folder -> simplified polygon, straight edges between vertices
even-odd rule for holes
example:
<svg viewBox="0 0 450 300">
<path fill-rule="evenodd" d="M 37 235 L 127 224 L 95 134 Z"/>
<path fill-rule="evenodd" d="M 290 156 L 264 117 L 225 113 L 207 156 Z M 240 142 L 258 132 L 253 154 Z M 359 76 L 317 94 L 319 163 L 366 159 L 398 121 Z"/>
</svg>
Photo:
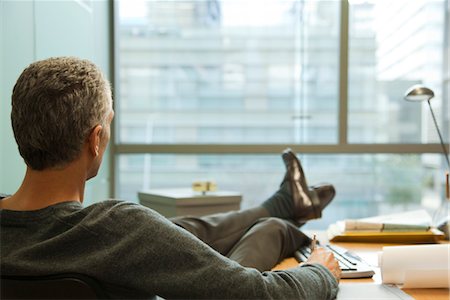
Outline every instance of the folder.
<svg viewBox="0 0 450 300">
<path fill-rule="evenodd" d="M 436 243 L 444 239 L 444 233 L 434 228 L 427 231 L 397 232 L 343 232 L 331 225 L 327 232 L 329 240 L 333 242 L 347 242 L 378 243 Z"/>
</svg>

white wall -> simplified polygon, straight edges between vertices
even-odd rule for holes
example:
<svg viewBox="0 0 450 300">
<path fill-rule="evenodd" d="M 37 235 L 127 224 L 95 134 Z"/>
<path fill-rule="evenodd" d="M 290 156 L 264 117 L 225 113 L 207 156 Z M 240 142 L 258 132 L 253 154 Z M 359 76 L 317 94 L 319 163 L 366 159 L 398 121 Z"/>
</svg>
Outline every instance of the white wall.
<svg viewBox="0 0 450 300">
<path fill-rule="evenodd" d="M 30 0 L 26 1 L 0 0 L 0 165 L 0 192 L 13 193 L 20 185 L 25 169 L 25 165 L 18 153 L 14 139 L 10 122 L 11 105 L 10 105 L 12 89 L 17 78 L 25 67 L 34 61 L 52 56 L 76 56 L 93 60 L 109 77 L 110 71 L 109 61 L 110 56 L 109 41 L 109 4 L 107 0 L 74 0 L 54 1 Z M 86 205 L 108 197 L 108 155 L 104 159 L 104 164 L 97 178 L 88 183 L 86 190 Z"/>
</svg>

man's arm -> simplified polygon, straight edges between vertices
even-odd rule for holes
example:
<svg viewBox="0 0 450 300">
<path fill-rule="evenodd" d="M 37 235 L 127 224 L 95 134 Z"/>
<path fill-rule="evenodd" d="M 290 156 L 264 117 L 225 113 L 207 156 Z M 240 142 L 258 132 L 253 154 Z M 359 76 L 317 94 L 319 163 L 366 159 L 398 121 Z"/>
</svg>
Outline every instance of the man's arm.
<svg viewBox="0 0 450 300">
<path fill-rule="evenodd" d="M 241 298 L 252 299 L 288 298 L 305 299 L 333 299 L 337 292 L 338 283 L 329 270 L 318 264 L 309 264 L 288 270 L 262 273 L 255 269 L 243 267 L 237 263 L 221 255 L 194 236 L 153 211 L 140 206 L 127 203 L 121 203 L 110 209 L 109 219 L 111 223 L 107 225 L 111 247 L 109 251 L 109 259 L 115 261 L 108 275 L 110 283 L 128 286 L 135 289 L 158 295 L 164 298 L 221 298 L 236 299 Z"/>
</svg>

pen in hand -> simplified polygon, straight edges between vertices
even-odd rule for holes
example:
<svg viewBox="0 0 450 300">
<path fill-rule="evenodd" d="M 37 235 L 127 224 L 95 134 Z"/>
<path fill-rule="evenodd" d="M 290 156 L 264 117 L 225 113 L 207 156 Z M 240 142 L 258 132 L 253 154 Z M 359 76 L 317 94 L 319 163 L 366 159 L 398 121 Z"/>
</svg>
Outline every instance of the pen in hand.
<svg viewBox="0 0 450 300">
<path fill-rule="evenodd" d="M 313 263 L 317 263 L 322 265 L 328 269 L 333 275 L 339 282 L 341 275 L 341 270 L 338 262 L 330 251 L 326 250 L 323 248 L 317 248 L 318 242 L 315 233 L 310 244 L 311 255 L 307 259 L 306 263 L 312 264 Z"/>
<path fill-rule="evenodd" d="M 310 245 L 311 252 L 312 252 L 316 249 L 317 239 L 316 241 L 316 236 L 314 233 L 313 238 Z"/>
</svg>

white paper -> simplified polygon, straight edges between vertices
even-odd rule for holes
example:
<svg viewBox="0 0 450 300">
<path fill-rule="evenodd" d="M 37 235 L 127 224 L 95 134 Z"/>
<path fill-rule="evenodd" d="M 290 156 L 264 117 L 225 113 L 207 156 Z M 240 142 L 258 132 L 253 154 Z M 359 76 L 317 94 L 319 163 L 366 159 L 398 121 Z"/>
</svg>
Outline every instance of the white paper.
<svg viewBox="0 0 450 300">
<path fill-rule="evenodd" d="M 405 288 L 436 288 L 449 287 L 449 273 L 448 269 L 437 269 L 433 270 L 406 270 L 405 275 L 405 282 L 402 287 Z M 423 280 L 425 279 L 431 279 L 429 280 Z"/>
<path fill-rule="evenodd" d="M 442 245 L 425 245 L 403 246 L 395 246 L 383 247 L 383 251 L 379 256 L 379 265 L 381 269 L 382 282 L 388 284 L 396 284 L 403 285 L 404 288 L 450 288 L 450 244 Z"/>
<path fill-rule="evenodd" d="M 413 300 L 415 299 L 404 292 L 394 285 L 377 284 L 369 283 L 339 283 L 339 289 L 338 294 L 336 298 L 338 300 L 365 300 L 363 299 L 372 300 L 378 299 L 389 300 L 399 299 L 408 300 Z"/>
<path fill-rule="evenodd" d="M 421 209 L 422 210 L 417 210 L 405 212 L 386 215 L 383 215 L 365 218 L 357 220 L 363 222 L 380 223 L 400 224 L 411 225 L 422 225 L 431 226 L 431 217 L 425 210 Z"/>
</svg>

